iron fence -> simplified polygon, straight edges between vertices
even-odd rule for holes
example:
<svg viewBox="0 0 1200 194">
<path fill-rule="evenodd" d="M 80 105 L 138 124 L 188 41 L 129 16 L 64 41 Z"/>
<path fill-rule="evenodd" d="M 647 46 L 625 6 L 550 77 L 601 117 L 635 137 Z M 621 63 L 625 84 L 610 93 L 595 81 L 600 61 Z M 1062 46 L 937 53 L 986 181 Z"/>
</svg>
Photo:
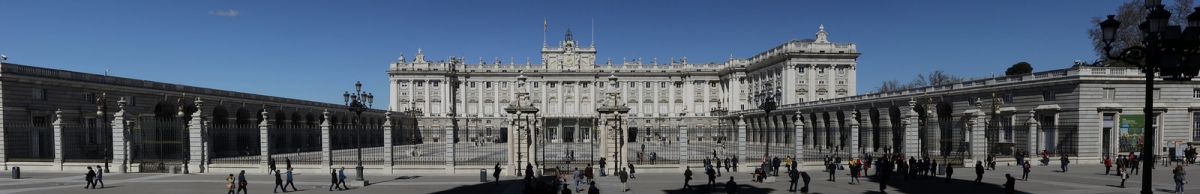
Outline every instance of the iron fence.
<svg viewBox="0 0 1200 194">
<path fill-rule="evenodd" d="M 650 164 L 677 164 L 679 160 L 679 156 L 680 152 L 678 138 L 679 130 L 666 127 L 643 127 L 638 129 L 638 139 L 641 141 L 628 143 L 626 147 L 627 153 L 631 153 L 627 156 L 628 161 L 637 165 Z"/>
<path fill-rule="evenodd" d="M 336 125 L 330 127 L 331 155 L 332 165 L 357 165 L 361 156 L 361 162 L 365 165 L 381 165 L 386 156 L 382 145 L 383 135 L 382 126 L 348 125 Z"/>
<path fill-rule="evenodd" d="M 295 164 L 308 165 L 316 165 L 321 163 L 321 129 L 314 125 L 305 125 L 279 125 L 269 131 L 272 141 L 271 157 L 275 158 L 277 161 L 290 160 Z"/>
<path fill-rule="evenodd" d="M 137 119 L 131 127 L 131 143 L 132 163 L 140 163 L 140 172 L 166 172 L 168 166 L 181 165 L 186 160 L 188 151 L 188 140 L 185 122 L 180 119 L 174 118 L 170 118 L 143 117 Z"/>
<path fill-rule="evenodd" d="M 218 125 L 211 127 L 208 131 L 213 143 L 210 147 L 212 155 L 210 160 L 210 164 L 258 164 L 261 158 L 258 147 L 260 147 L 260 128 L 255 125 Z"/>
<path fill-rule="evenodd" d="M 55 156 L 54 149 L 54 145 L 53 128 L 49 125 L 36 125 L 24 123 L 5 123 L 4 139 L 6 156 L 8 161 L 19 162 L 52 162 Z"/>
<path fill-rule="evenodd" d="M 102 128 L 94 124 L 89 123 L 87 124 L 70 124 L 62 126 L 63 130 L 61 143 L 63 152 L 64 162 L 81 162 L 96 163 L 105 162 L 110 158 L 111 154 L 110 150 L 112 137 L 111 129 L 106 127 Z"/>
<path fill-rule="evenodd" d="M 460 140 L 466 140 L 458 142 L 454 147 L 455 164 L 468 165 L 491 165 L 497 163 L 507 163 L 508 145 L 502 141 L 507 138 L 507 134 L 506 129 L 502 128 L 498 129 L 494 128 L 469 127 L 462 130 Z"/>
<path fill-rule="evenodd" d="M 431 128 L 425 129 L 408 131 L 411 135 L 407 137 L 416 137 L 408 141 L 411 143 L 391 147 L 395 154 L 393 159 L 394 165 L 445 165 L 446 159 L 446 149 L 445 142 L 436 137 L 440 137 L 441 134 L 445 134 L 445 130 L 440 128 Z M 394 138 L 393 141 L 401 141 Z"/>
</svg>

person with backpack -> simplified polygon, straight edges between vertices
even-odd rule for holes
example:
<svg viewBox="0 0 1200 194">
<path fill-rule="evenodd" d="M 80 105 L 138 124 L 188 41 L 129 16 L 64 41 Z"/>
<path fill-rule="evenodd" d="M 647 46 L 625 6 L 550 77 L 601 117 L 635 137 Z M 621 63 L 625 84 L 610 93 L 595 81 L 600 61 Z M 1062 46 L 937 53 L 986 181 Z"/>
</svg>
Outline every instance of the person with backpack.
<svg viewBox="0 0 1200 194">
<path fill-rule="evenodd" d="M 1031 165 L 1027 163 L 1022 165 L 1023 167 L 1023 172 L 1022 179 L 1023 181 L 1027 181 L 1029 173 L 1031 170 Z"/>
</svg>

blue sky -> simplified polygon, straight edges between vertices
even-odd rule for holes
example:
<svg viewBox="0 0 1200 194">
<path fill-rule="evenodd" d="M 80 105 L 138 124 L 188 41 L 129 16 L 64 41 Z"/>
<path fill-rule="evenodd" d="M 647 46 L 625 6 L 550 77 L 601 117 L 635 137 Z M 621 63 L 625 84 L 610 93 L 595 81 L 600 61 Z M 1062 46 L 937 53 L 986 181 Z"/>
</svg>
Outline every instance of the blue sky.
<svg viewBox="0 0 1200 194">
<path fill-rule="evenodd" d="M 1065 0 L 1061 1 L 932 1 L 600 1 L 281 1 L 21 1 L 4 1 L 0 15 L 0 53 L 9 56 L 8 62 L 100 74 L 109 69 L 109 75 L 341 104 L 343 91 L 352 90 L 354 81 L 363 81 L 365 90 L 384 97 L 388 93 L 386 69 L 402 51 L 410 61 L 419 47 L 434 62 L 452 56 L 464 56 L 473 64 L 481 57 L 490 62 L 495 57 L 539 60 L 543 18 L 548 22 L 547 38 L 551 42 L 562 39 L 568 25 L 582 43 L 595 37 L 599 60 L 643 57 L 647 62 L 656 56 L 662 62 L 685 57 L 692 63 L 723 62 L 730 57 L 747 58 L 792 39 L 812 38 L 823 23 L 831 42 L 858 43 L 859 59 L 858 94 L 870 91 L 886 80 L 909 81 L 918 74 L 939 70 L 965 77 L 1000 75 L 1011 65 L 1024 60 L 1032 64 L 1035 71 L 1066 68 L 1076 60 L 1092 61 L 1097 58 L 1086 35 L 1092 17 L 1113 14 L 1122 1 Z"/>
</svg>

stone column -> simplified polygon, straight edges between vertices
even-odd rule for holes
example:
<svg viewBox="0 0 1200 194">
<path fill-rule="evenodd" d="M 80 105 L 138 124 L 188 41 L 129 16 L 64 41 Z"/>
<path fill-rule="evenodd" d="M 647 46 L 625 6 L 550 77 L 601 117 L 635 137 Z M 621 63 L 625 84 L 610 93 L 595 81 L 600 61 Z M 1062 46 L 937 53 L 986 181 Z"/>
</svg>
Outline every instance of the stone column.
<svg viewBox="0 0 1200 194">
<path fill-rule="evenodd" d="M 858 157 L 860 153 L 860 147 L 859 136 L 860 138 L 859 129 L 860 125 L 857 120 L 857 116 L 854 116 L 854 114 L 851 114 L 851 119 L 847 122 L 849 126 L 850 130 L 850 138 L 849 142 L 850 142 L 849 148 L 850 158 L 851 159 Z"/>
<path fill-rule="evenodd" d="M 455 151 L 454 146 L 455 148 L 454 141 L 454 132 L 453 127 L 448 127 L 445 131 L 445 137 L 447 137 L 444 142 L 446 151 L 445 162 L 445 173 L 450 174 L 454 173 Z"/>
<path fill-rule="evenodd" d="M 804 123 L 799 113 L 797 113 L 795 117 L 795 122 L 793 122 L 795 130 L 794 131 L 794 139 L 795 155 L 794 159 L 798 170 L 803 170 L 803 168 L 798 168 L 804 166 L 804 150 L 805 146 Z"/>
<path fill-rule="evenodd" d="M 903 152 L 906 156 L 910 156 L 914 157 L 919 156 L 920 152 L 920 138 L 918 132 L 918 128 L 919 120 L 918 113 L 912 108 L 915 108 L 915 101 L 911 100 L 909 102 L 910 106 L 906 112 L 905 117 L 902 123 L 904 130 L 904 148 Z"/>
<path fill-rule="evenodd" d="M 832 147 L 831 150 L 836 151 L 841 151 L 843 148 L 841 139 L 843 134 L 841 134 L 842 127 L 838 121 L 839 121 L 835 112 L 828 121 L 829 125 L 833 130 L 829 131 L 829 135 Z M 837 153 L 839 152 L 834 152 Z M 835 156 L 830 156 L 833 157 Z"/>
<path fill-rule="evenodd" d="M 329 113 L 326 108 L 322 113 L 323 121 L 320 125 L 321 129 L 321 142 L 322 146 L 321 159 L 321 166 L 325 169 L 332 169 L 331 162 L 331 145 L 330 132 L 331 126 Z"/>
<path fill-rule="evenodd" d="M 936 141 L 932 142 L 933 144 L 927 148 L 932 150 L 922 150 L 921 153 L 923 154 L 927 154 L 930 152 L 934 152 L 934 154 L 941 155 L 942 151 L 942 147 L 946 140 L 947 139 L 942 139 L 941 133 L 942 121 L 938 115 L 936 104 L 931 107 L 928 106 L 926 110 L 928 114 L 926 118 L 926 132 L 927 136 L 935 137 Z M 933 141 L 924 139 L 926 137 L 921 137 L 924 142 L 925 141 Z M 933 121 L 932 123 L 929 121 Z"/>
<path fill-rule="evenodd" d="M 970 126 L 971 134 L 970 138 L 971 154 L 971 159 L 974 161 L 982 161 L 986 159 L 987 149 L 986 127 L 987 117 L 985 113 L 977 108 L 969 111 L 974 113 L 967 117 L 972 120 L 967 124 Z"/>
<path fill-rule="evenodd" d="M 737 122 L 738 144 L 738 152 L 737 156 L 740 160 L 739 163 L 742 164 L 738 167 L 745 169 L 749 166 L 749 169 L 753 169 L 750 160 L 746 157 L 747 152 L 746 141 L 746 132 L 747 128 L 744 116 L 739 115 Z"/>
<path fill-rule="evenodd" d="M 55 110 L 55 120 L 52 125 L 53 127 L 53 136 L 54 146 L 53 150 L 54 152 L 53 169 L 61 171 L 65 170 L 62 165 L 64 157 L 62 140 L 63 130 L 64 121 L 62 119 L 62 113 L 61 109 Z"/>
<path fill-rule="evenodd" d="M 688 162 L 688 141 L 689 143 L 688 134 L 688 127 L 685 125 L 679 127 L 679 134 L 677 140 L 679 143 L 679 156 L 680 154 L 679 163 L 681 168 L 688 166 L 687 160 Z"/>
<path fill-rule="evenodd" d="M 1040 138 L 1038 138 L 1037 133 L 1039 130 L 1040 123 L 1036 119 L 1036 113 L 1033 109 L 1029 111 L 1030 116 L 1027 122 L 1029 125 L 1027 140 L 1027 147 L 1025 151 L 1034 155 L 1040 154 L 1041 153 L 1037 150 L 1041 150 L 1037 147 L 1039 144 Z M 1027 159 L 1031 156 L 1026 156 Z"/>
<path fill-rule="evenodd" d="M 198 110 L 191 115 L 192 118 L 189 122 L 188 128 L 189 156 L 183 171 L 186 174 L 190 173 L 190 170 L 195 169 L 199 172 L 204 172 L 204 157 L 206 156 L 207 150 L 203 143 L 207 139 L 204 134 L 204 122 L 202 118 L 203 106 L 203 101 L 197 97 L 194 103 Z"/>
<path fill-rule="evenodd" d="M 383 161 L 383 167 L 385 172 L 389 174 L 394 174 L 393 161 L 395 157 L 393 146 L 393 141 L 392 134 L 393 130 L 392 119 L 392 112 L 388 110 L 385 114 L 385 121 L 382 126 L 383 134 L 383 150 L 385 157 Z"/>
<path fill-rule="evenodd" d="M 270 141 L 271 140 L 269 131 L 271 128 L 271 120 L 268 116 L 268 112 L 264 109 L 261 113 L 264 119 L 259 123 L 260 134 L 260 143 L 259 147 L 260 159 L 260 171 L 265 172 L 269 170 L 267 167 L 269 158 L 271 153 L 269 149 Z"/>
<path fill-rule="evenodd" d="M 126 102 L 123 96 L 118 102 L 119 111 L 114 114 L 114 118 L 111 124 L 112 130 L 112 146 L 111 150 L 113 155 L 112 160 L 114 163 L 119 162 L 117 165 L 119 173 L 126 173 L 128 169 L 128 156 L 126 147 L 128 143 L 126 135 L 127 125 L 124 116 L 126 113 L 124 109 Z"/>
</svg>

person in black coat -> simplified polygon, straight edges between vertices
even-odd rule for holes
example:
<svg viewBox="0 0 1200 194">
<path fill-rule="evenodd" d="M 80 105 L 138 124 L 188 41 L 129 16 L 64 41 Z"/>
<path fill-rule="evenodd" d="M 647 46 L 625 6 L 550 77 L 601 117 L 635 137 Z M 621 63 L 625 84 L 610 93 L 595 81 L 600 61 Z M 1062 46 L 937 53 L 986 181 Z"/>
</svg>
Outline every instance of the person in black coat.
<svg viewBox="0 0 1200 194">
<path fill-rule="evenodd" d="M 946 176 L 945 181 L 946 183 L 950 183 L 951 177 L 954 171 L 955 170 L 951 167 L 947 166 L 946 171 L 945 169 Z"/>
<path fill-rule="evenodd" d="M 291 164 L 290 158 L 286 157 L 285 158 L 285 164 L 287 169 L 292 169 L 292 165 Z"/>
<path fill-rule="evenodd" d="M 737 170 L 738 164 L 738 160 L 737 156 L 733 156 L 732 161 L 733 172 L 738 172 L 738 168 Z"/>
<path fill-rule="evenodd" d="M 273 190 L 273 192 L 277 192 L 279 188 L 281 188 L 282 187 L 284 192 L 287 192 L 286 189 L 285 185 L 284 187 L 284 182 L 279 170 L 274 170 L 275 178 L 275 186 Z"/>
<path fill-rule="evenodd" d="M 1011 174 L 1006 174 L 1006 179 L 1005 188 L 1004 192 L 1007 194 L 1011 194 L 1015 193 L 1015 178 L 1010 175 Z"/>
<path fill-rule="evenodd" d="M 837 169 L 836 164 L 834 163 L 829 163 L 826 168 L 829 173 L 829 178 L 828 180 L 832 182 L 836 182 L 835 176 Z"/>
<path fill-rule="evenodd" d="M 595 186 L 595 182 L 593 181 L 591 181 L 588 190 L 588 194 L 600 194 L 600 193 L 599 189 Z"/>
<path fill-rule="evenodd" d="M 977 161 L 977 163 L 975 169 L 977 176 L 977 177 L 975 180 L 975 184 L 979 185 L 981 183 L 984 172 L 984 168 L 985 169 L 983 164 L 982 161 Z"/>
<path fill-rule="evenodd" d="M 734 177 L 731 176 L 729 181 L 726 183 L 726 187 L 725 185 L 728 194 L 736 194 L 738 185 L 737 184 L 734 180 Z"/>
<path fill-rule="evenodd" d="M 707 184 L 709 185 L 710 189 L 713 188 L 715 188 L 716 184 L 715 182 L 716 174 L 714 170 L 710 168 L 706 170 L 706 175 L 708 176 L 708 180 Z"/>
<path fill-rule="evenodd" d="M 730 169 L 731 164 L 729 156 L 724 159 L 724 167 L 726 172 L 731 172 Z"/>
<path fill-rule="evenodd" d="M 499 182 L 499 177 L 502 170 L 500 166 L 500 163 L 497 163 L 494 168 L 493 176 L 496 180 L 495 182 L 498 186 Z"/>
<path fill-rule="evenodd" d="M 533 180 L 534 176 L 533 165 L 532 167 L 531 163 L 527 163 L 526 167 L 525 168 L 525 179 L 528 180 Z"/>
<path fill-rule="evenodd" d="M 330 176 L 331 174 L 331 184 L 329 188 L 329 191 L 331 191 L 335 188 L 337 188 L 339 190 L 344 190 L 338 183 L 339 180 L 335 169 L 331 169 Z"/>
<path fill-rule="evenodd" d="M 797 189 L 799 174 L 796 170 L 789 168 L 788 173 L 788 177 L 790 178 L 789 185 L 789 190 L 787 190 L 794 193 Z"/>
<path fill-rule="evenodd" d="M 778 176 L 778 174 L 779 168 L 781 164 L 781 160 L 776 156 L 772 159 L 772 176 Z"/>
<path fill-rule="evenodd" d="M 630 163 L 628 165 L 629 170 L 628 174 L 630 178 L 635 179 L 636 179 L 635 172 L 634 164 Z"/>
<path fill-rule="evenodd" d="M 89 186 L 94 188 L 94 182 L 93 180 L 96 175 L 95 171 L 92 169 L 93 168 L 89 166 L 87 167 L 88 171 L 85 175 L 85 178 L 86 184 L 84 187 L 85 189 L 89 189 Z"/>
<path fill-rule="evenodd" d="M 799 172 L 802 182 L 803 180 L 804 186 L 799 190 L 804 193 L 808 193 L 809 191 L 809 184 L 811 180 L 811 177 L 805 172 Z"/>
<path fill-rule="evenodd" d="M 268 174 L 275 173 L 277 170 L 276 165 L 277 167 L 276 162 L 273 158 L 274 157 L 269 157 L 268 164 Z"/>
<path fill-rule="evenodd" d="M 684 174 L 685 178 L 684 189 L 692 189 L 692 188 L 689 183 L 692 178 L 693 173 L 692 172 L 690 169 L 690 166 L 687 166 L 685 171 Z"/>
<path fill-rule="evenodd" d="M 892 170 L 894 168 L 893 164 L 890 159 L 885 159 L 881 158 L 882 162 L 880 174 L 877 174 L 877 177 L 879 177 L 879 191 L 882 193 L 886 193 L 885 190 L 887 185 L 887 181 L 889 180 L 891 176 Z"/>
</svg>

